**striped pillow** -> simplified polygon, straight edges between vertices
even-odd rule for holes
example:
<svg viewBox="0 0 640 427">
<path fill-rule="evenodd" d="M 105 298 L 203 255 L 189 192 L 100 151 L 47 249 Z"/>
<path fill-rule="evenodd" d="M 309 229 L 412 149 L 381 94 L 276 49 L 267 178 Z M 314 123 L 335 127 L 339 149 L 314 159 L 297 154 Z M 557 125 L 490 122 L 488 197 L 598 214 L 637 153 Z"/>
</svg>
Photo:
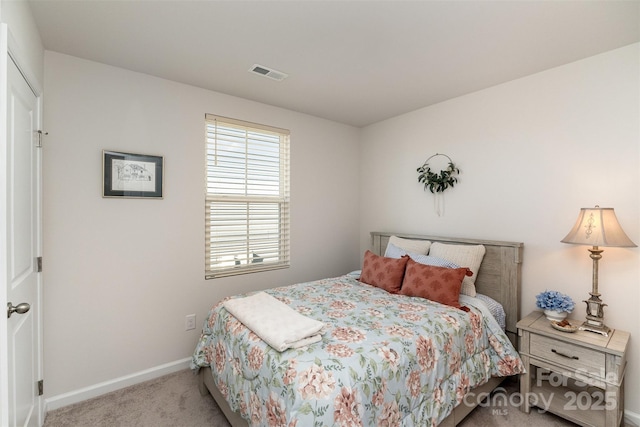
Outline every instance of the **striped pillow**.
<svg viewBox="0 0 640 427">
<path fill-rule="evenodd" d="M 405 255 L 409 255 L 410 258 L 416 262 L 424 265 L 428 265 L 441 267 L 454 268 L 459 268 L 460 266 L 448 260 L 438 257 L 411 252 L 409 252 L 389 242 L 385 255 L 386 257 L 395 258 L 400 258 Z"/>
</svg>

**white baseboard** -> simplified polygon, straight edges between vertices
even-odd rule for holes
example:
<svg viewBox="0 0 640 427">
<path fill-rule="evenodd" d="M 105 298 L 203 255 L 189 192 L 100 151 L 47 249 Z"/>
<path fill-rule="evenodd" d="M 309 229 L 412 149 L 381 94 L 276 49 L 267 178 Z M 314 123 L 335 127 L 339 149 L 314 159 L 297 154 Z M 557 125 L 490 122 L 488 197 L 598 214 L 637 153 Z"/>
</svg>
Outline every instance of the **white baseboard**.
<svg viewBox="0 0 640 427">
<path fill-rule="evenodd" d="M 636 426 L 640 426 L 640 414 L 632 412 L 628 410 L 625 410 L 624 414 L 624 418 L 626 422 Z"/>
<path fill-rule="evenodd" d="M 49 411 L 80 402 L 114 391 L 175 372 L 189 368 L 191 357 L 158 366 L 149 369 L 100 383 L 80 389 L 45 399 L 45 414 Z"/>
</svg>

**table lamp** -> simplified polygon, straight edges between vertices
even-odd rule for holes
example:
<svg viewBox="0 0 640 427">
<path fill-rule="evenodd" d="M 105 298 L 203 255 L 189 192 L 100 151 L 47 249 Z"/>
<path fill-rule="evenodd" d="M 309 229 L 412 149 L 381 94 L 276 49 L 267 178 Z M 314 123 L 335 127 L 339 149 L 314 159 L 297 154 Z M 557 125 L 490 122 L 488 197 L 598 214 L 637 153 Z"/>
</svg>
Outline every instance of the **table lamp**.
<svg viewBox="0 0 640 427">
<path fill-rule="evenodd" d="M 604 313 L 603 308 L 606 304 L 602 302 L 598 288 L 598 263 L 602 256 L 603 250 L 599 246 L 610 247 L 636 247 L 622 229 L 617 219 L 613 208 L 600 208 L 597 204 L 594 208 L 582 208 L 573 228 L 561 242 L 573 244 L 591 245 L 593 247 L 588 250 L 593 261 L 592 289 L 589 299 L 584 301 L 587 305 L 587 313 L 586 320 L 579 329 L 597 333 L 608 336 L 612 329 L 604 325 Z"/>
</svg>

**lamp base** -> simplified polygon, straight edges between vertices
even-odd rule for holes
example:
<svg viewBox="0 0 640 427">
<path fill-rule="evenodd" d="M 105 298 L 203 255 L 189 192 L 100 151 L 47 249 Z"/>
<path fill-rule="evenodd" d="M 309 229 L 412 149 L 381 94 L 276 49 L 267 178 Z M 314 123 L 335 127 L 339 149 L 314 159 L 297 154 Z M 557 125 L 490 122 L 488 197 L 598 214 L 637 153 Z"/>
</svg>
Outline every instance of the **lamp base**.
<svg viewBox="0 0 640 427">
<path fill-rule="evenodd" d="M 586 320 L 578 329 L 583 330 L 601 334 L 608 338 L 611 329 L 604 324 L 604 308 L 607 304 L 603 303 L 600 297 L 601 294 L 597 292 L 597 280 L 594 284 L 594 288 L 592 292 L 590 292 L 590 298 L 584 301 L 586 304 L 586 309 L 587 313 Z"/>
<path fill-rule="evenodd" d="M 602 323 L 603 324 L 592 324 L 587 320 L 577 329 L 591 332 L 600 334 L 606 337 L 610 336 L 609 335 L 612 331 L 612 329 Z"/>
</svg>

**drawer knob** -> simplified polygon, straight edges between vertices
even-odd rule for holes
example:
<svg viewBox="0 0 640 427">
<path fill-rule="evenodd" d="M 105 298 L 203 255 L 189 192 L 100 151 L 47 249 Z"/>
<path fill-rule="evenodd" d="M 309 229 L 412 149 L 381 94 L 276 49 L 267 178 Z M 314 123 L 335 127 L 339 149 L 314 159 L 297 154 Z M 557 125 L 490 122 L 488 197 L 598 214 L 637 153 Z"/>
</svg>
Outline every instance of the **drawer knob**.
<svg viewBox="0 0 640 427">
<path fill-rule="evenodd" d="M 575 356 L 568 355 L 558 351 L 555 349 L 551 349 L 552 352 L 560 356 L 562 356 L 570 359 L 579 360 L 579 357 Z"/>
</svg>

